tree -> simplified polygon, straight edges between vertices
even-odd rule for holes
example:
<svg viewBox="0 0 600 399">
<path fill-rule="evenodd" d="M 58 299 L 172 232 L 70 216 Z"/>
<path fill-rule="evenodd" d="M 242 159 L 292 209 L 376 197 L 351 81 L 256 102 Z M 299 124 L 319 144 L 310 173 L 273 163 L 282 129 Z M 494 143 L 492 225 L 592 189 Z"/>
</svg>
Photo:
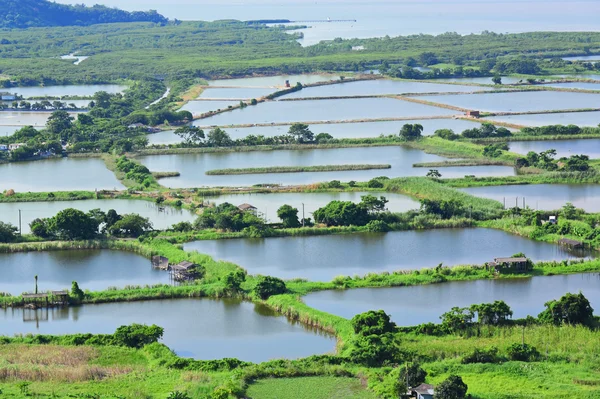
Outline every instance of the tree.
<svg viewBox="0 0 600 399">
<path fill-rule="evenodd" d="M 121 237 L 137 237 L 152 229 L 152 224 L 147 217 L 145 218 L 137 214 L 125 214 L 116 222 L 108 228 L 109 234 Z"/>
<path fill-rule="evenodd" d="M 146 345 L 157 342 L 163 335 L 164 329 L 156 325 L 146 326 L 148 325 L 132 324 L 131 325 L 118 327 L 113 336 L 116 344 L 122 346 L 139 349 Z"/>
<path fill-rule="evenodd" d="M 241 290 L 241 285 L 246 279 L 246 271 L 239 269 L 229 273 L 224 277 L 224 282 L 227 290 L 234 292 L 237 292 Z"/>
<path fill-rule="evenodd" d="M 496 75 L 492 78 L 492 82 L 496 85 L 501 85 L 502 83 L 502 77 L 500 75 Z"/>
<path fill-rule="evenodd" d="M 366 208 L 364 207 L 349 201 L 339 201 L 332 201 L 324 207 L 316 210 L 313 214 L 316 223 L 323 223 L 330 226 L 350 226 L 348 225 L 362 226 L 369 222 L 369 217 Z"/>
<path fill-rule="evenodd" d="M 227 132 L 217 127 L 213 129 L 208 133 L 207 140 L 207 144 L 212 147 L 226 147 L 231 146 L 233 142 Z"/>
<path fill-rule="evenodd" d="M 79 210 L 71 208 L 68 208 L 59 212 L 53 217 L 49 219 L 47 224 L 49 233 L 59 238 L 68 240 L 87 239 L 93 238 L 98 232 L 99 223 L 87 214 Z"/>
<path fill-rule="evenodd" d="M 419 363 L 409 363 L 404 366 L 406 367 L 401 367 L 400 375 L 399 378 L 409 386 L 407 387 L 415 387 L 425 382 L 427 372 L 421 367 Z"/>
<path fill-rule="evenodd" d="M 85 295 L 83 291 L 80 288 L 77 282 L 76 281 L 72 281 L 72 286 L 70 296 L 78 301 L 79 301 L 83 300 Z"/>
<path fill-rule="evenodd" d="M 72 122 L 74 118 L 70 116 L 68 112 L 63 110 L 55 110 L 48 119 L 46 125 L 46 130 L 50 133 L 56 135 L 61 135 L 61 137 L 67 137 L 66 135 L 62 135 L 63 132 L 69 130 L 72 126 Z"/>
<path fill-rule="evenodd" d="M 442 325 L 448 328 L 453 331 L 461 331 L 465 329 L 471 325 L 474 315 L 473 311 L 469 308 L 465 308 L 453 307 L 451 310 L 443 314 L 440 318 L 442 321 Z"/>
<path fill-rule="evenodd" d="M 16 233 L 18 232 L 18 228 L 13 225 L 9 223 L 1 222 L 0 220 L 0 242 L 6 243 L 14 241 L 16 237 Z"/>
<path fill-rule="evenodd" d="M 399 135 L 402 139 L 407 140 L 414 140 L 420 138 L 422 134 L 423 128 L 423 126 L 419 124 L 404 124 L 400 131 Z"/>
<path fill-rule="evenodd" d="M 509 306 L 503 301 L 497 300 L 492 303 L 485 303 L 477 305 L 472 305 L 470 309 L 472 312 L 477 313 L 479 323 L 483 325 L 501 325 L 507 322 L 508 318 L 512 317 L 513 313 Z"/>
<path fill-rule="evenodd" d="M 459 135 L 454 133 L 455 132 L 451 129 L 439 129 L 434 132 L 434 136 L 439 137 L 443 139 L 450 140 L 455 140 L 460 137 Z"/>
<path fill-rule="evenodd" d="M 183 139 L 184 144 L 189 145 L 197 145 L 201 144 L 205 137 L 204 131 L 198 127 L 186 125 L 182 127 L 175 130 L 175 133 Z"/>
<path fill-rule="evenodd" d="M 367 187 L 370 188 L 383 188 L 384 186 L 384 184 L 380 181 L 377 179 L 372 179 L 367 183 Z"/>
<path fill-rule="evenodd" d="M 349 357 L 351 361 L 358 364 L 362 364 L 368 367 L 380 367 L 384 365 L 396 363 L 400 356 L 400 351 L 392 333 L 387 333 L 380 335 L 358 335 L 350 352 Z"/>
<path fill-rule="evenodd" d="M 562 208 L 560 212 L 560 216 L 565 219 L 575 219 L 577 215 L 577 209 L 571 202 L 567 202 Z"/>
<path fill-rule="evenodd" d="M 464 399 L 468 390 L 468 386 L 465 384 L 460 376 L 450 375 L 448 378 L 438 385 L 435 389 L 435 399 Z"/>
<path fill-rule="evenodd" d="M 254 293 L 260 298 L 264 300 L 269 298 L 270 296 L 284 294 L 287 290 L 287 288 L 284 281 L 278 278 L 269 276 L 260 277 L 258 282 L 254 289 Z"/>
<path fill-rule="evenodd" d="M 395 331 L 396 325 L 391 321 L 389 316 L 382 309 L 377 311 L 369 311 L 356 315 L 350 320 L 355 333 L 359 335 L 380 335 L 386 333 L 390 333 Z"/>
<path fill-rule="evenodd" d="M 515 343 L 510 345 L 507 349 L 507 354 L 509 359 L 515 361 L 521 361 L 526 362 L 538 360 L 539 354 L 538 350 L 534 347 L 528 344 L 522 343 L 523 344 Z"/>
<path fill-rule="evenodd" d="M 386 205 L 389 201 L 383 195 L 378 198 L 369 194 L 370 195 L 361 196 L 361 201 L 359 205 L 365 208 L 369 214 L 381 212 L 386 210 Z"/>
<path fill-rule="evenodd" d="M 422 199 L 421 202 L 420 212 L 428 214 L 433 214 L 438 215 L 444 219 L 449 219 L 455 216 L 460 216 L 464 214 L 464 209 L 463 205 L 460 201 L 455 199 L 447 200 L 436 200 Z"/>
<path fill-rule="evenodd" d="M 299 227 L 300 223 L 298 219 L 298 209 L 294 208 L 286 204 L 282 206 L 277 210 L 277 215 L 282 221 L 284 228 L 292 228 Z"/>
<path fill-rule="evenodd" d="M 327 133 L 320 133 L 315 136 L 315 142 L 319 144 L 326 143 L 332 140 L 333 138 L 333 136 L 331 134 Z"/>
<path fill-rule="evenodd" d="M 436 169 L 430 169 L 426 175 L 426 177 L 433 178 L 441 178 L 442 176 L 440 172 Z"/>
<path fill-rule="evenodd" d="M 47 219 L 36 218 L 29 224 L 32 234 L 38 237 L 45 238 L 49 238 L 51 237 L 51 233 L 48 226 L 47 221 Z"/>
<path fill-rule="evenodd" d="M 308 125 L 301 123 L 295 123 L 290 126 L 288 133 L 289 135 L 293 136 L 298 143 L 308 143 L 313 142 L 314 138 L 314 134 L 310 130 Z"/>
<path fill-rule="evenodd" d="M 584 325 L 591 325 L 594 319 L 593 310 L 587 298 L 581 292 L 578 294 L 567 293 L 557 301 L 556 299 L 545 303 L 546 309 L 538 316 L 541 321 L 548 323 L 552 323 L 556 325 L 568 324 L 575 325 L 579 324 Z"/>
</svg>

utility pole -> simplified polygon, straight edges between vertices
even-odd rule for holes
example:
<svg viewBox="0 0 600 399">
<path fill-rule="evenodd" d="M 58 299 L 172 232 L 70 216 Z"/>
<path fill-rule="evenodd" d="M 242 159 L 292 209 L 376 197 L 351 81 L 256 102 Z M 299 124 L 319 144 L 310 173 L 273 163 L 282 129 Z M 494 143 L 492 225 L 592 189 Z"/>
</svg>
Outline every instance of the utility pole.
<svg viewBox="0 0 600 399">
<path fill-rule="evenodd" d="M 305 227 L 305 207 L 303 202 L 302 205 L 302 227 Z"/>
<path fill-rule="evenodd" d="M 19 208 L 19 234 L 22 235 L 22 224 L 21 211 Z"/>
</svg>

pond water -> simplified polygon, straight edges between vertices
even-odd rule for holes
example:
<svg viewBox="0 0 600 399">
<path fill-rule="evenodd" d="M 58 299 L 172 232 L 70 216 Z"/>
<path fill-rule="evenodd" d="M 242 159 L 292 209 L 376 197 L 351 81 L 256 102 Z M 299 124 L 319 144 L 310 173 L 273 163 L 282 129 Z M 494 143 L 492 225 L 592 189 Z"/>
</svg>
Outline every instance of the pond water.
<svg viewBox="0 0 600 399">
<path fill-rule="evenodd" d="M 599 61 L 600 59 L 600 55 L 591 55 L 589 56 L 577 56 L 565 57 L 561 58 L 564 60 L 571 61 Z"/>
<path fill-rule="evenodd" d="M 527 126 L 541 126 L 561 124 L 562 125 L 567 125 L 572 124 L 580 126 L 597 126 L 600 122 L 600 112 L 594 111 L 589 112 L 577 112 L 561 113 L 541 114 L 523 115 L 501 116 L 486 118 L 494 121 L 498 121 L 517 124 Z"/>
<path fill-rule="evenodd" d="M 366 273 L 434 267 L 441 263 L 447 266 L 463 264 L 482 264 L 496 257 L 510 256 L 521 251 L 534 261 L 572 258 L 578 255 L 555 245 L 515 236 L 498 230 L 476 228 L 472 229 L 452 229 L 364 234 L 334 235 L 314 237 L 294 237 L 259 239 L 238 239 L 199 241 L 185 244 L 184 249 L 188 251 L 194 250 L 212 256 L 216 259 L 229 261 L 244 267 L 252 274 L 270 275 L 288 279 L 293 278 L 306 278 L 310 280 L 329 281 L 339 275 L 362 275 Z"/>
<path fill-rule="evenodd" d="M 51 97 L 74 96 L 93 96 L 96 92 L 103 91 L 110 93 L 119 93 L 124 91 L 128 87 L 124 85 L 104 84 L 99 84 L 97 85 L 71 85 L 49 86 L 16 87 L 7 89 L 7 91 L 21 95 L 26 98 L 33 97 L 51 96 Z"/>
<path fill-rule="evenodd" d="M 125 2 L 121 0 L 59 0 L 63 3 L 93 5 L 97 3 L 123 8 L 130 11 L 153 9 L 172 19 L 189 20 L 209 20 L 230 19 L 249 20 L 286 18 L 312 27 L 302 30 L 304 37 L 300 43 L 307 45 L 339 37 L 348 38 L 382 37 L 386 35 L 394 36 L 423 33 L 430 34 L 441 34 L 447 32 L 466 34 L 487 30 L 500 33 L 542 31 L 595 31 L 599 28 L 596 16 L 600 13 L 600 6 L 597 2 L 577 0 L 569 3 L 569 9 L 565 11 L 564 2 L 555 0 L 548 1 L 530 0 L 516 2 L 512 0 L 476 0 L 465 2 L 438 0 L 419 2 L 408 0 L 377 0 L 370 2 L 359 0 L 328 0 L 317 2 L 308 2 L 304 0 L 292 0 L 284 2 L 274 0 L 226 1 L 220 2 L 213 0 L 178 0 L 167 2 L 160 0 L 132 0 Z M 333 20 L 356 20 L 356 22 L 338 23 L 301 23 L 307 20 L 325 20 L 328 16 Z"/>
<path fill-rule="evenodd" d="M 421 124 L 424 129 L 422 134 L 426 136 L 433 135 L 436 130 L 447 128 L 451 129 L 458 133 L 481 125 L 466 119 L 425 119 L 423 120 L 387 121 L 375 122 L 345 123 L 313 124 L 309 126 L 310 130 L 316 135 L 320 133 L 329 133 L 335 138 L 354 138 L 377 137 L 381 135 L 388 135 L 392 134 L 397 135 L 404 124 Z M 289 131 L 290 125 L 275 125 L 273 126 L 266 126 L 234 128 L 229 128 L 223 129 L 234 139 L 246 138 L 249 135 L 262 135 L 268 137 L 283 135 Z M 179 143 L 183 140 L 172 131 L 166 131 L 153 134 L 147 136 L 150 144 L 174 144 Z"/>
<path fill-rule="evenodd" d="M 239 105 L 239 101 L 190 101 L 183 106 L 180 110 L 190 111 L 194 116 L 197 116 L 210 111 L 216 111 L 220 109 L 226 109 L 231 106 Z M 208 120 L 207 118 L 203 120 Z"/>
<path fill-rule="evenodd" d="M 105 189 L 123 189 L 124 187 L 116 178 L 114 174 L 108 170 L 102 160 L 91 158 L 63 158 L 59 159 L 50 159 L 37 161 L 0 164 L 0 191 L 11 189 L 20 192 L 67 191 Z"/>
<path fill-rule="evenodd" d="M 139 161 L 153 171 L 180 171 L 180 176 L 161 179 L 161 184 L 167 187 L 187 188 L 205 186 L 248 186 L 256 184 L 280 184 L 285 185 L 306 184 L 333 180 L 350 181 L 366 181 L 379 176 L 397 177 L 402 176 L 425 176 L 429 168 L 412 168 L 413 163 L 440 161 L 444 158 L 417 150 L 396 146 L 385 147 L 345 148 L 330 149 L 261 151 L 164 155 L 156 155 L 139 157 Z M 352 164 L 391 164 L 391 169 L 360 170 L 327 172 L 252 174 L 248 175 L 205 175 L 207 171 L 217 169 L 285 166 L 306 166 Z M 514 168 L 502 166 L 480 166 L 478 167 L 455 167 L 441 168 L 442 177 L 462 177 L 466 175 L 488 176 L 493 175 L 514 175 Z"/>
<path fill-rule="evenodd" d="M 438 83 L 431 83 L 415 81 L 398 81 L 382 79 L 378 80 L 371 80 L 313 87 L 304 89 L 299 91 L 282 96 L 281 99 L 292 98 L 322 97 L 337 96 L 381 95 L 386 94 L 430 93 L 445 92 L 478 92 L 482 91 L 493 90 L 492 88 L 473 86 L 466 86 Z"/>
<path fill-rule="evenodd" d="M 462 108 L 493 112 L 522 112 L 552 110 L 577 109 L 584 108 L 600 108 L 600 94 L 567 92 L 537 91 L 535 92 L 497 93 L 489 93 L 473 95 L 454 95 L 424 96 L 419 98 L 424 100 L 461 107 Z"/>
<path fill-rule="evenodd" d="M 440 82 L 448 82 L 465 83 L 488 84 L 494 84 L 491 77 L 474 77 L 472 78 L 466 77 L 464 78 L 444 78 L 440 79 Z M 502 76 L 502 83 L 507 84 L 518 83 L 518 82 L 526 80 L 526 78 L 520 77 Z M 500 85 L 499 88 L 503 88 Z"/>
<path fill-rule="evenodd" d="M 367 98 L 365 99 L 313 100 L 305 101 L 272 101 L 220 114 L 194 122 L 195 125 L 215 125 L 271 123 L 349 120 L 368 118 L 372 119 L 396 117 L 416 117 L 455 115 L 456 111 L 388 98 Z"/>
<path fill-rule="evenodd" d="M 532 278 L 487 280 L 456 282 L 418 286 L 395 288 L 356 289 L 344 291 L 324 291 L 310 294 L 303 298 L 307 305 L 323 311 L 347 318 L 366 311 L 383 309 L 391 316 L 392 320 L 400 326 L 411 326 L 429 322 L 440 323 L 439 317 L 453 307 L 467 307 L 473 304 L 490 303 L 496 300 L 503 300 L 509 305 L 514 313 L 512 318 L 523 318 L 530 315 L 535 317 L 544 310 L 544 303 L 554 299 L 558 299 L 565 294 L 582 292 L 590 302 L 594 309 L 600 309 L 600 275 L 595 274 L 556 275 L 558 276 L 537 276 Z"/>
<path fill-rule="evenodd" d="M 0 136 L 9 136 L 13 134 L 18 130 L 24 127 L 25 126 L 13 125 L 0 125 Z"/>
<path fill-rule="evenodd" d="M 268 95 L 276 91 L 276 89 L 264 88 L 206 88 L 198 98 L 223 99 L 257 99 Z"/>
<path fill-rule="evenodd" d="M 526 154 L 530 151 L 538 152 L 537 153 L 551 149 L 555 149 L 557 152 L 557 158 L 564 157 L 568 157 L 581 154 L 590 156 L 592 159 L 600 157 L 600 139 L 574 139 L 570 140 L 552 140 L 530 141 L 514 141 L 509 143 L 510 151 L 522 154 Z"/>
<path fill-rule="evenodd" d="M 45 127 L 47 120 L 50 116 L 52 112 L 35 112 L 13 111 L 0 111 L 0 125 L 7 126 L 13 126 L 17 125 L 24 126 Z M 70 115 L 76 117 L 76 113 L 70 113 Z"/>
<path fill-rule="evenodd" d="M 284 317 L 263 306 L 234 300 L 188 299 L 179 299 L 90 305 L 46 310 L 0 309 L 0 334 L 13 335 L 17 333 L 68 334 L 84 333 L 103 334 L 113 333 L 119 326 L 134 323 L 159 325 L 165 329 L 161 342 L 173 349 L 179 356 L 206 360 L 226 358 L 237 358 L 245 361 L 260 362 L 281 358 L 299 358 L 328 352 L 335 353 L 335 339 L 328 335 L 310 330 L 299 324 L 292 324 Z"/>
<path fill-rule="evenodd" d="M 21 212 L 21 217 L 23 233 L 30 233 L 29 223 L 37 218 L 45 218 L 54 216 L 60 211 L 69 208 L 74 208 L 82 211 L 87 212 L 93 209 L 100 209 L 105 212 L 113 208 L 119 214 L 135 213 L 150 219 L 154 229 L 161 230 L 166 229 L 178 222 L 195 220 L 195 215 L 191 212 L 185 209 L 179 209 L 171 207 L 164 207 L 160 208 L 153 202 L 137 200 L 118 199 L 104 200 L 62 201 L 44 202 L 6 203 L 0 203 L 0 221 L 6 222 L 18 226 L 19 220 L 19 209 Z"/>
<path fill-rule="evenodd" d="M 578 208 L 584 209 L 588 212 L 600 212 L 600 185 L 556 184 L 541 184 L 537 185 L 515 185 L 466 188 L 461 190 L 476 196 L 493 199 L 506 204 L 507 208 L 514 206 L 515 200 L 521 207 L 524 197 L 526 205 L 534 209 L 549 210 L 558 210 L 568 202 L 572 203 Z"/>
<path fill-rule="evenodd" d="M 226 86 L 253 87 L 284 88 L 286 81 L 289 81 L 292 86 L 299 82 L 303 84 L 308 84 L 339 79 L 339 75 L 329 74 L 300 74 L 298 75 L 283 75 L 259 77 L 224 79 L 208 81 L 209 86 Z"/>
<path fill-rule="evenodd" d="M 244 203 L 248 203 L 258 208 L 258 212 L 270 222 L 280 222 L 281 220 L 277 217 L 276 212 L 279 207 L 285 204 L 291 205 L 299 210 L 298 217 L 302 218 L 303 203 L 304 205 L 305 216 L 312 219 L 312 213 L 316 210 L 326 205 L 333 200 L 360 202 L 363 195 L 384 196 L 388 199 L 387 209 L 392 212 L 403 212 L 420 207 L 420 203 L 406 196 L 394 193 L 380 192 L 322 192 L 318 193 L 280 193 L 258 194 L 236 194 L 213 197 L 205 197 L 204 200 L 213 203 L 219 204 L 227 202 L 237 206 Z"/>
<path fill-rule="evenodd" d="M 72 281 L 77 281 L 83 290 L 104 290 L 112 286 L 122 288 L 128 285 L 140 285 L 169 283 L 169 276 L 168 272 L 152 268 L 150 260 L 135 254 L 127 252 L 106 250 L 68 250 L 64 251 L 33 252 L 0 254 L 0 264 L 2 268 L 3 277 L 0 283 L 0 292 L 6 292 L 16 295 L 26 292 L 33 292 L 35 288 L 34 276 L 38 274 L 38 286 L 40 291 L 70 289 Z"/>
<path fill-rule="evenodd" d="M 544 86 L 568 89 L 574 88 L 575 89 L 592 90 L 596 90 L 596 91 L 600 90 L 600 83 L 575 82 L 571 82 L 567 83 L 554 83 L 541 85 Z"/>
</svg>

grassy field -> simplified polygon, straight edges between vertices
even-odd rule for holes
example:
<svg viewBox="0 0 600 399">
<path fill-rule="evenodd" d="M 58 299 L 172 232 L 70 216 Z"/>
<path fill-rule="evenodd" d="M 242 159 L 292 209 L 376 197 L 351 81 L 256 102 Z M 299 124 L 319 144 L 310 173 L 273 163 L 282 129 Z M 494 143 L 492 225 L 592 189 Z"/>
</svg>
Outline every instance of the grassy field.
<svg viewBox="0 0 600 399">
<path fill-rule="evenodd" d="M 378 398 L 371 392 L 367 391 L 358 379 L 335 377 L 303 377 L 301 378 L 289 378 L 261 380 L 251 385 L 247 391 L 247 395 L 249 399 L 373 399 Z"/>
</svg>

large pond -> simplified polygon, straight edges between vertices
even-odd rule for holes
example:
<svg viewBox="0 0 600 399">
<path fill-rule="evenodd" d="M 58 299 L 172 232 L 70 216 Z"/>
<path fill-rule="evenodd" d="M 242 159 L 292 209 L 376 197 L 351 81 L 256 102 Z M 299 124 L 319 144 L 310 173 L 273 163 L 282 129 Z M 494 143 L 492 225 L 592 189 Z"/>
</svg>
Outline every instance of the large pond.
<svg viewBox="0 0 600 399">
<path fill-rule="evenodd" d="M 592 55 L 590 56 L 577 56 L 565 57 L 561 58 L 564 60 L 571 61 L 599 61 L 600 59 L 600 55 Z"/>
<path fill-rule="evenodd" d="M 261 103 L 256 106 L 249 106 L 245 108 L 219 114 L 195 122 L 194 125 L 215 125 L 300 122 L 319 121 L 354 120 L 364 118 L 374 119 L 396 117 L 412 117 L 441 116 L 458 114 L 456 111 L 388 98 L 368 98 L 366 99 L 316 100 L 304 101 L 276 101 Z"/>
<path fill-rule="evenodd" d="M 183 106 L 180 110 L 190 111 L 193 115 L 197 116 L 210 111 L 214 111 L 226 109 L 230 106 L 234 106 L 239 105 L 239 101 L 190 101 Z"/>
<path fill-rule="evenodd" d="M 544 91 L 537 91 L 533 92 L 499 93 L 490 93 L 471 95 L 450 95 L 428 96 L 420 97 L 421 99 L 438 103 L 456 106 L 463 108 L 491 112 L 520 112 L 590 108 L 600 108 L 600 95 L 587 93 Z"/>
<path fill-rule="evenodd" d="M 396 288 L 357 289 L 344 291 L 324 291 L 311 294 L 303 298 L 306 304 L 320 310 L 347 318 L 366 311 L 384 309 L 399 326 L 410 326 L 428 322 L 440 323 L 439 317 L 453 307 L 467 307 L 473 304 L 490 303 L 496 300 L 504 300 L 514 312 L 513 318 L 523 318 L 530 315 L 535 317 L 544 310 L 544 303 L 554 299 L 558 299 L 565 294 L 582 292 L 590 302 L 594 309 L 600 309 L 600 275 L 595 273 L 558 276 L 538 276 L 531 278 L 469 281 Z"/>
<path fill-rule="evenodd" d="M 564 206 L 567 202 L 571 202 L 578 208 L 584 209 L 588 212 L 600 212 L 600 185 L 554 184 L 541 184 L 537 185 L 514 185 L 466 188 L 461 190 L 475 196 L 493 199 L 505 204 L 506 207 L 512 207 L 516 202 L 521 207 L 525 198 L 525 205 L 533 209 L 550 210 L 557 210 Z"/>
<path fill-rule="evenodd" d="M 481 125 L 465 119 L 430 119 L 398 121 L 365 122 L 359 123 L 344 123 L 314 124 L 309 126 L 310 130 L 316 135 L 320 133 L 329 133 L 335 138 L 354 138 L 377 137 L 381 135 L 388 135 L 393 134 L 397 135 L 404 124 L 422 124 L 424 131 L 421 133 L 426 136 L 433 135 L 437 129 L 451 129 L 458 133 Z M 266 126 L 235 128 L 229 128 L 223 129 L 234 139 L 244 138 L 250 135 L 262 135 L 268 137 L 283 135 L 289 131 L 290 125 L 275 125 L 273 126 Z M 165 131 L 159 133 L 148 135 L 150 144 L 174 144 L 179 143 L 183 140 L 172 131 Z"/>
<path fill-rule="evenodd" d="M 415 81 L 399 81 L 380 79 L 345 83 L 307 88 L 281 97 L 282 99 L 289 98 L 323 97 L 336 96 L 349 96 L 372 95 L 420 93 L 457 92 L 475 92 L 493 90 L 492 88 L 476 86 L 467 86 L 437 83 L 431 83 Z"/>
<path fill-rule="evenodd" d="M 10 111 L 0 111 L 0 125 L 4 125 L 13 126 L 17 125 L 24 126 L 45 127 L 47 120 L 51 114 L 50 112 L 32 112 Z M 77 115 L 71 112 L 70 115 L 76 117 Z"/>
<path fill-rule="evenodd" d="M 279 87 L 284 88 L 286 81 L 289 81 L 292 86 L 299 82 L 303 84 L 308 84 L 339 79 L 339 75 L 327 74 L 302 74 L 300 75 L 284 75 L 260 77 L 225 79 L 208 81 L 209 85 L 213 86 L 234 87 L 253 87 L 272 88 Z"/>
<path fill-rule="evenodd" d="M 557 157 L 569 157 L 573 155 L 578 155 L 582 154 L 590 156 L 591 159 L 600 157 L 600 139 L 574 139 L 570 140 L 551 140 L 529 141 L 518 141 L 510 142 L 509 145 L 510 151 L 522 154 L 526 154 L 531 151 L 537 152 L 537 153 L 551 149 L 555 149 L 557 152 Z"/>
<path fill-rule="evenodd" d="M 600 112 L 594 111 L 589 112 L 578 112 L 558 113 L 542 114 L 522 115 L 500 116 L 489 118 L 490 120 L 510 123 L 527 126 L 567 125 L 572 124 L 579 126 L 598 126 L 600 123 Z"/>
<path fill-rule="evenodd" d="M 74 85 L 52 86 L 44 86 L 22 87 L 10 88 L 5 90 L 12 93 L 16 93 L 26 98 L 35 97 L 42 97 L 46 96 L 51 97 L 74 96 L 93 96 L 96 92 L 103 91 L 114 94 L 122 92 L 128 87 L 124 85 L 117 85 L 107 84 L 105 85 Z"/>
<path fill-rule="evenodd" d="M 38 275 L 38 286 L 40 291 L 44 292 L 51 290 L 70 289 L 72 281 L 77 281 L 82 289 L 97 290 L 104 290 L 110 287 L 117 287 L 122 288 L 128 285 L 140 285 L 166 283 L 170 282 L 168 272 L 152 268 L 150 260 L 135 254 L 127 252 L 106 250 L 70 250 L 66 251 L 32 252 L 0 254 L 0 262 L 3 277 L 0 282 L 0 292 L 6 292 L 16 295 L 26 292 L 33 292 L 35 288 L 34 276 Z"/>
<path fill-rule="evenodd" d="M 365 181 L 382 175 L 390 177 L 407 176 L 426 176 L 428 168 L 412 168 L 413 163 L 440 161 L 445 159 L 438 156 L 425 153 L 419 150 L 410 149 L 399 146 L 350 148 L 284 151 L 262 151 L 194 154 L 158 155 L 140 157 L 139 160 L 152 171 L 180 171 L 180 176 L 161 179 L 161 184 L 168 187 L 184 188 L 206 186 L 248 186 L 256 184 L 280 184 L 284 185 L 303 184 L 334 180 L 349 181 Z M 356 171 L 318 172 L 302 173 L 280 173 L 241 175 L 206 175 L 205 172 L 214 169 L 289 166 L 334 165 L 355 163 L 370 164 L 391 164 L 391 169 L 380 169 Z M 466 175 L 502 175 L 514 175 L 514 168 L 502 166 L 482 166 L 477 167 L 449 167 L 439 169 L 443 177 L 462 177 Z"/>
<path fill-rule="evenodd" d="M 159 207 L 153 202 L 137 200 L 116 199 L 104 200 L 65 201 L 43 202 L 5 203 L 0 203 L 0 221 L 6 222 L 18 226 L 19 220 L 19 211 L 21 211 L 21 220 L 23 233 L 30 233 L 29 223 L 37 218 L 45 218 L 53 216 L 62 210 L 69 208 L 74 208 L 86 212 L 93 209 L 100 209 L 105 212 L 113 208 L 119 214 L 135 213 L 150 219 L 154 229 L 161 230 L 166 229 L 176 223 L 183 221 L 194 221 L 195 215 L 191 212 L 184 209 L 178 209 L 171 207 Z"/>
<path fill-rule="evenodd" d="M 558 88 L 571 89 L 595 90 L 600 90 L 600 84 L 598 83 L 578 82 L 570 82 L 568 83 L 553 83 L 542 85 L 545 86 Z"/>
<path fill-rule="evenodd" d="M 117 189 L 125 188 L 116 178 L 114 174 L 108 170 L 102 160 L 90 158 L 62 158 L 60 159 L 50 159 L 37 161 L 0 164 L 0 191 L 11 189 L 20 192 L 66 191 L 73 190 Z"/>
<path fill-rule="evenodd" d="M 206 88 L 198 98 L 217 99 L 234 99 L 238 100 L 243 99 L 257 99 L 268 95 L 276 91 L 276 89 L 264 88 Z"/>
<path fill-rule="evenodd" d="M 8 136 L 13 134 L 18 130 L 24 127 L 25 126 L 15 125 L 0 125 L 0 136 Z"/>
<path fill-rule="evenodd" d="M 487 84 L 491 85 L 494 84 L 493 77 L 475 77 L 471 78 L 444 78 L 439 80 L 442 82 L 447 82 L 464 83 Z M 527 78 L 506 76 L 501 77 L 503 84 L 511 84 L 526 81 Z M 497 87 L 502 88 L 502 85 Z"/>
<path fill-rule="evenodd" d="M 328 335 L 309 330 L 300 324 L 292 324 L 284 317 L 263 306 L 233 300 L 181 299 L 90 305 L 57 309 L 24 310 L 20 309 L 0 310 L 0 335 L 10 335 L 28 333 L 55 334 L 68 334 L 85 333 L 104 334 L 113 333 L 119 326 L 134 323 L 159 325 L 165 329 L 162 341 L 180 356 L 206 360 L 226 358 L 237 358 L 245 361 L 260 362 L 281 358 L 299 358 L 328 352 L 335 353 L 335 339 Z"/>
<path fill-rule="evenodd" d="M 370 234 L 335 235 L 313 237 L 295 237 L 260 239 L 240 239 L 201 241 L 184 244 L 184 250 L 193 250 L 210 255 L 217 259 L 230 261 L 247 269 L 250 273 L 277 276 L 283 278 L 306 278 L 311 280 L 328 281 L 339 275 L 363 275 L 370 272 L 377 272 L 434 267 L 441 263 L 447 266 L 463 264 L 482 264 L 498 257 L 510 256 L 521 251 L 534 260 L 568 259 L 582 254 L 571 253 L 556 245 L 531 240 L 496 230 L 477 228 L 475 229 L 451 229 L 420 231 L 410 231 Z"/>
<path fill-rule="evenodd" d="M 277 217 L 276 212 L 279 207 L 285 204 L 291 205 L 299 210 L 298 218 L 302 218 L 302 210 L 304 205 L 305 216 L 312 218 L 312 213 L 316 210 L 326 205 L 333 200 L 360 202 L 363 195 L 385 196 L 388 200 L 387 209 L 392 212 L 404 212 L 413 209 L 418 209 L 420 206 L 419 202 L 414 200 L 409 197 L 395 193 L 377 192 L 323 192 L 319 193 L 280 193 L 258 194 L 236 194 L 213 197 L 205 197 L 203 200 L 218 204 L 228 202 L 236 206 L 245 203 L 249 203 L 257 208 L 261 215 L 265 216 L 270 222 L 281 222 Z"/>
</svg>

